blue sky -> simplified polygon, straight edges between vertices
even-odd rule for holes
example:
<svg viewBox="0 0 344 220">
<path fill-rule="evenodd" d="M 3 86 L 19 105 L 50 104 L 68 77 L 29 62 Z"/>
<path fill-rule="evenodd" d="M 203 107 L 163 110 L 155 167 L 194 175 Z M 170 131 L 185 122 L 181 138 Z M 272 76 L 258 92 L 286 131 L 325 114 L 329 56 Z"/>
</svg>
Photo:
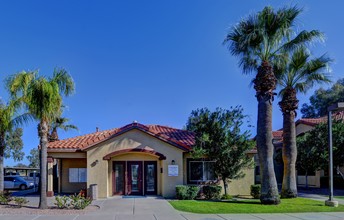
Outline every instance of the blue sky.
<svg viewBox="0 0 344 220">
<path fill-rule="evenodd" d="M 97 126 L 102 130 L 123 126 L 135 120 L 144 124 L 159 124 L 180 128 L 184 126 L 191 111 L 197 108 L 206 107 L 213 109 L 217 107 L 229 108 L 231 106 L 242 105 L 245 111 L 250 116 L 253 126 L 256 122 L 257 104 L 250 82 L 254 75 L 243 75 L 238 67 L 236 57 L 231 56 L 222 42 L 229 28 L 250 13 L 259 11 L 266 5 L 277 7 L 296 4 L 304 8 L 304 12 L 300 17 L 297 24 L 299 30 L 319 29 L 325 33 L 327 38 L 325 44 L 317 44 L 313 49 L 315 56 L 326 52 L 337 61 L 332 66 L 334 81 L 343 76 L 344 64 L 343 24 L 344 16 L 343 10 L 344 2 L 340 0 L 322 1 L 307 0 L 303 1 L 249 0 L 236 1 L 232 0 L 213 0 L 163 1 L 159 0 L 87 1 L 40 1 L 1 1 L 0 6 L 0 96 L 6 101 L 7 95 L 3 88 L 3 80 L 7 76 L 23 70 L 39 70 L 42 75 L 51 75 L 55 67 L 64 67 L 73 77 L 76 84 L 76 94 L 64 100 L 68 107 L 64 115 L 79 127 L 79 131 L 59 132 L 60 139 L 94 132 Z M 26 154 L 38 144 L 36 121 L 24 127 L 24 150 Z M 273 121 L 273 129 L 282 128 L 282 117 L 276 100 L 274 104 Z M 307 102 L 313 90 L 306 95 L 300 96 L 300 104 Z M 13 160 L 6 160 L 5 165 L 14 165 Z"/>
</svg>

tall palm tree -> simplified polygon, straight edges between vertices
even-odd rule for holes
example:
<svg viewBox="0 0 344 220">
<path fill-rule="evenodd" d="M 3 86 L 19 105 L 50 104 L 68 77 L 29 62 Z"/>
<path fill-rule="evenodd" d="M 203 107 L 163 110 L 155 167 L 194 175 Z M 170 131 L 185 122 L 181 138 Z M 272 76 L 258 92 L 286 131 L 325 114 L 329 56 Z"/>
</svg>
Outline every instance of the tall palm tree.
<svg viewBox="0 0 344 220">
<path fill-rule="evenodd" d="M 0 100 L 0 191 L 1 193 L 4 189 L 4 159 L 5 155 L 4 153 L 7 146 L 6 139 L 6 134 L 12 131 L 12 129 L 28 121 L 30 118 L 28 114 L 25 114 L 17 115 L 17 111 L 20 107 L 21 103 L 21 100 L 17 99 L 15 100 L 10 100 L 10 101 L 7 105 L 5 104 Z"/>
<path fill-rule="evenodd" d="M 50 127 L 50 133 L 48 138 L 50 142 L 54 141 L 59 140 L 57 129 L 63 129 L 64 131 L 68 131 L 74 129 L 74 130 L 78 130 L 78 127 L 72 124 L 67 124 L 69 121 L 69 119 L 64 117 L 57 117 L 52 123 Z"/>
<path fill-rule="evenodd" d="M 74 83 L 70 75 L 63 69 L 55 69 L 52 77 L 50 78 L 39 76 L 37 72 L 21 72 L 9 78 L 7 85 L 9 90 L 14 97 L 21 95 L 24 98 L 27 109 L 38 122 L 39 120 L 38 129 L 38 133 L 40 140 L 40 183 L 41 184 L 39 208 L 43 209 L 47 209 L 47 184 L 46 180 L 47 172 L 47 150 L 49 129 L 49 125 L 53 122 L 61 115 L 62 97 L 70 95 L 74 90 Z"/>
<path fill-rule="evenodd" d="M 232 28 L 227 35 L 224 41 L 232 55 L 239 57 L 239 65 L 245 74 L 257 71 L 256 77 L 253 80 L 258 106 L 257 133 L 256 139 L 261 173 L 261 195 L 260 199 L 263 204 L 279 204 L 280 202 L 273 164 L 272 125 L 272 104 L 274 97 L 277 80 L 274 74 L 273 66 L 284 66 L 286 61 L 287 52 L 294 49 L 301 44 L 319 35 L 318 31 L 302 31 L 294 38 L 290 40 L 294 32 L 292 28 L 298 15 L 303 11 L 299 8 L 295 6 L 293 7 L 285 7 L 276 11 L 271 7 L 266 7 L 261 11 L 246 18 L 241 21 Z"/>
<path fill-rule="evenodd" d="M 282 99 L 279 103 L 279 105 L 283 114 L 283 142 L 282 155 L 284 166 L 284 171 L 281 195 L 282 198 L 293 198 L 297 197 L 297 189 L 295 167 L 297 156 L 295 125 L 295 118 L 298 107 L 299 100 L 297 98 L 297 93 L 305 93 L 317 83 L 326 83 L 330 82 L 329 75 L 329 63 L 333 60 L 325 55 L 312 59 L 310 52 L 305 46 L 301 46 L 291 53 L 290 58 L 287 64 L 284 68 L 278 70 L 281 72 L 277 74 L 278 82 L 281 88 L 280 95 Z"/>
</svg>

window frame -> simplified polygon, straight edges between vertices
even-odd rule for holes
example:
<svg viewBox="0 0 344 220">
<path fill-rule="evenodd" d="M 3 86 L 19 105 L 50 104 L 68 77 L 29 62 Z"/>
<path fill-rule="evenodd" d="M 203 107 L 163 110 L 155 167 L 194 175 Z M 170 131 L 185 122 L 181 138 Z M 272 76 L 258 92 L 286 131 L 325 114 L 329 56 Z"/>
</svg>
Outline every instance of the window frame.
<svg viewBox="0 0 344 220">
<path fill-rule="evenodd" d="M 214 173 L 214 179 L 212 180 L 205 180 L 205 163 L 209 163 L 210 162 L 215 163 L 215 161 L 207 159 L 208 158 L 198 158 L 200 159 L 187 158 L 187 184 L 197 184 L 201 182 L 203 183 L 206 182 L 214 181 L 218 180 L 218 176 L 217 178 L 215 172 Z M 202 173 L 203 179 L 201 180 L 191 180 L 191 163 L 193 162 L 201 162 L 202 164 Z"/>
</svg>

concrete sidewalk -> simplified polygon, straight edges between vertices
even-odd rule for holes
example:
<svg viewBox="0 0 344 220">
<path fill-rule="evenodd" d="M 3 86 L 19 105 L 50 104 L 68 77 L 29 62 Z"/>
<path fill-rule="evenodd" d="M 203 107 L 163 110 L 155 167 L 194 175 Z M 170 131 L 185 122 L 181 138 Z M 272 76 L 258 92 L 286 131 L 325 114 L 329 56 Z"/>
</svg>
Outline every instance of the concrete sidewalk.
<svg viewBox="0 0 344 220">
<path fill-rule="evenodd" d="M 282 214 L 199 214 L 185 213 L 177 211 L 164 199 L 159 197 L 116 197 L 103 200 L 98 200 L 93 202 L 94 205 L 99 205 L 100 209 L 96 211 L 78 215 L 5 215 L 0 215 L 0 220 L 79 220 L 285 220 L 306 220 L 310 219 L 335 220 L 344 219 L 344 212 L 340 213 L 304 213 Z"/>
</svg>

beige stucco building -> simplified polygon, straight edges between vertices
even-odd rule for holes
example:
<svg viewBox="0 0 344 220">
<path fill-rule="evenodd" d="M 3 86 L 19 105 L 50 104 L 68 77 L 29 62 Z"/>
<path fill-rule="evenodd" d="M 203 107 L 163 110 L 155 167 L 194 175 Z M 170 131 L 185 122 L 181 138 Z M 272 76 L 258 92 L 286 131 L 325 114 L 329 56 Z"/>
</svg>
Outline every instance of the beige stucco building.
<svg viewBox="0 0 344 220">
<path fill-rule="evenodd" d="M 48 196 L 57 193 L 75 193 L 81 190 L 89 190 L 93 184 L 97 184 L 97 193 L 99 198 L 104 198 L 116 195 L 160 195 L 166 197 L 175 197 L 175 185 L 188 184 L 201 184 L 217 180 L 212 169 L 212 162 L 205 159 L 191 159 L 190 152 L 194 143 L 194 134 L 184 130 L 158 125 L 143 125 L 135 122 L 120 128 L 103 131 L 98 131 L 94 133 L 58 141 L 50 142 L 48 148 Z M 254 182 L 254 169 L 247 169 L 245 178 L 238 180 L 233 180 L 229 186 L 229 193 L 233 195 L 249 195 L 251 186 Z M 253 156 L 256 152 L 247 152 Z"/>
<path fill-rule="evenodd" d="M 295 122 L 295 128 L 296 136 L 302 135 L 311 130 L 315 128 L 315 126 L 321 123 L 327 123 L 327 116 L 316 118 L 301 118 Z M 308 186 L 317 188 L 321 188 L 321 177 L 325 176 L 324 170 L 320 170 L 309 173 L 307 177 L 307 182 Z M 273 132 L 273 143 L 275 148 L 275 152 L 282 148 L 283 143 L 283 130 L 281 129 Z M 275 163 L 275 170 L 277 182 L 280 184 L 282 183 L 283 175 L 283 164 L 279 164 Z M 303 172 L 299 170 L 297 173 L 297 182 L 298 186 L 306 186 L 306 177 Z M 260 183 L 260 179 L 258 163 L 258 159 L 256 156 L 255 160 L 256 164 L 255 181 L 256 183 Z M 337 112 L 332 115 L 334 120 L 344 120 L 344 112 Z M 344 173 L 344 167 L 339 167 L 338 172 Z"/>
</svg>

